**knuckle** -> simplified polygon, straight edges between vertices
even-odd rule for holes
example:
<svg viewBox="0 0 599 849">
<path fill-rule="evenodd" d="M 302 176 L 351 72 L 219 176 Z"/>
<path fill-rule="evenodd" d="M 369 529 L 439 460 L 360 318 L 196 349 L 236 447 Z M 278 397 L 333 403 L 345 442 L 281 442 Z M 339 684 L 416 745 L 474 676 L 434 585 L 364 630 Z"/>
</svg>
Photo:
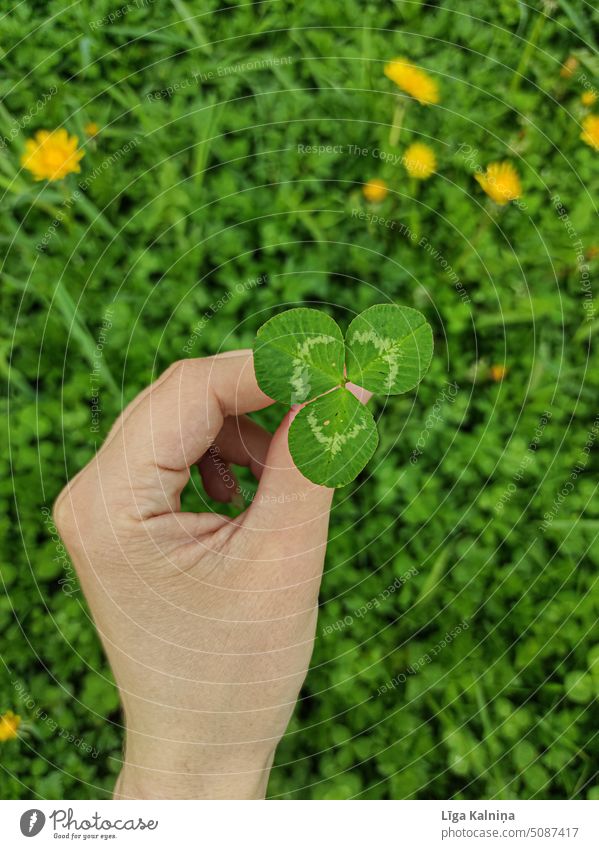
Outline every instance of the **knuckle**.
<svg viewBox="0 0 599 849">
<path fill-rule="evenodd" d="M 80 537 L 83 526 L 87 524 L 85 520 L 90 513 L 89 492 L 90 465 L 88 465 L 72 480 L 66 485 L 59 495 L 54 505 L 52 514 L 55 527 L 67 545 L 73 545 L 76 539 Z"/>
<path fill-rule="evenodd" d="M 183 370 L 186 360 L 182 359 L 174 362 L 167 368 L 164 374 L 165 377 L 170 377 L 177 372 Z"/>
<path fill-rule="evenodd" d="M 72 497 L 72 488 L 69 483 L 60 493 L 53 507 L 52 516 L 55 526 L 61 537 L 67 541 L 72 537 L 76 522 L 75 510 Z"/>
<path fill-rule="evenodd" d="M 169 367 L 165 373 L 164 387 L 166 391 L 175 393 L 191 391 L 192 389 L 196 390 L 200 387 L 208 387 L 211 381 L 211 362 L 212 358 L 187 358 L 175 362 Z"/>
<path fill-rule="evenodd" d="M 202 367 L 196 364 L 201 364 L 203 360 L 185 359 L 173 362 L 165 372 L 161 384 L 167 392 L 178 392 L 182 384 L 190 380 L 191 375 L 197 375 Z"/>
<path fill-rule="evenodd" d="M 181 378 L 184 373 L 186 375 L 203 363 L 203 359 L 189 358 L 188 358 L 178 360 L 171 364 L 166 373 L 170 376 L 179 375 Z"/>
</svg>

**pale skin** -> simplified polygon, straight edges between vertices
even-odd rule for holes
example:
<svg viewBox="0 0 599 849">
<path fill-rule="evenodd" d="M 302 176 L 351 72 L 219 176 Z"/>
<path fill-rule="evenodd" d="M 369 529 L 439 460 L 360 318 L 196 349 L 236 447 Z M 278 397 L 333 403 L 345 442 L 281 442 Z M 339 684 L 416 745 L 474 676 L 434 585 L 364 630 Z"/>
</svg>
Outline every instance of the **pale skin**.
<svg viewBox="0 0 599 849">
<path fill-rule="evenodd" d="M 263 799 L 275 751 L 293 712 L 312 654 L 333 490 L 310 483 L 295 467 L 289 453 L 287 435 L 294 411 L 287 413 L 273 437 L 245 415 L 273 403 L 256 384 L 251 351 L 238 351 L 214 357 L 177 362 L 130 404 L 116 422 L 98 454 L 65 488 L 55 504 L 55 521 L 72 558 L 119 688 L 124 714 L 126 738 L 123 768 L 116 784 L 115 798 L 214 799 Z M 248 466 L 259 480 L 257 495 L 248 508 L 234 520 L 211 512 L 180 512 L 180 495 L 197 463 L 207 495 L 223 502 L 231 501 L 235 491 L 224 462 Z"/>
</svg>

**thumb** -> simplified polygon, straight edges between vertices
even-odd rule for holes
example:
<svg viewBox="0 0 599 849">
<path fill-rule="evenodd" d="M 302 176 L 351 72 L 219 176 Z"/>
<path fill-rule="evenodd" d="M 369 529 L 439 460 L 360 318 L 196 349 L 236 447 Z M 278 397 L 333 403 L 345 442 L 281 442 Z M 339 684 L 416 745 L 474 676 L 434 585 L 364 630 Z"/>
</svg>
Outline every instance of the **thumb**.
<svg viewBox="0 0 599 849">
<path fill-rule="evenodd" d="M 291 423 L 303 405 L 298 405 L 287 413 L 272 439 L 255 499 L 244 516 L 244 525 L 249 528 L 293 532 L 293 538 L 299 537 L 316 546 L 326 537 L 334 489 L 312 483 L 297 469 L 289 451 L 288 436 Z M 364 404 L 370 399 L 371 393 L 348 383 L 347 388 Z"/>
<path fill-rule="evenodd" d="M 255 498 L 244 518 L 244 525 L 255 530 L 266 530 L 293 531 L 293 537 L 308 535 L 317 544 L 316 539 L 326 535 L 334 489 L 312 483 L 299 472 L 291 456 L 288 445 L 288 436 L 290 425 L 302 406 L 298 406 L 287 413 L 272 438 Z"/>
</svg>

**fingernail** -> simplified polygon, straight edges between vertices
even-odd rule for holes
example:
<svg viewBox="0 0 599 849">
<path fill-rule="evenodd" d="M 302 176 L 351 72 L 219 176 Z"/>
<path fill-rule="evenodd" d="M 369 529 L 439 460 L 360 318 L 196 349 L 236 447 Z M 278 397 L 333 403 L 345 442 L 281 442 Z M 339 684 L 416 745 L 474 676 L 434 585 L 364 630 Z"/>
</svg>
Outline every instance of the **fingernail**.
<svg viewBox="0 0 599 849">
<path fill-rule="evenodd" d="M 297 403 L 290 406 L 288 417 L 288 422 L 290 426 L 291 424 L 299 412 L 302 408 L 302 404 Z"/>
<path fill-rule="evenodd" d="M 346 387 L 362 404 L 366 404 L 370 400 L 372 396 L 372 392 L 369 391 L 350 382 L 346 383 Z"/>
</svg>

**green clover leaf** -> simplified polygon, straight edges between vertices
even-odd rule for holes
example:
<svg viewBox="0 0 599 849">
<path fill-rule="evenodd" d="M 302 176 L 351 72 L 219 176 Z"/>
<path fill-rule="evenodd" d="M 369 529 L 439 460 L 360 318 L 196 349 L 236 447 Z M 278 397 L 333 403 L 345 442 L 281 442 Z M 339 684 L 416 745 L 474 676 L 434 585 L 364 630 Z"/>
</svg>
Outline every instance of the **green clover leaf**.
<svg viewBox="0 0 599 849">
<path fill-rule="evenodd" d="M 342 486 L 354 480 L 372 456 L 378 444 L 378 435 L 375 422 L 369 410 L 347 389 L 339 388 L 318 398 L 301 409 L 293 421 L 289 433 L 289 448 L 294 461 L 304 476 L 315 483 L 331 487 Z"/>
<path fill-rule="evenodd" d="M 258 331 L 254 346 L 254 366 L 259 387 L 270 397 L 287 404 L 302 403 L 338 386 L 343 382 L 345 351 L 343 336 L 339 326 L 330 316 L 315 309 L 299 308 L 286 311 L 267 321 Z"/>
<path fill-rule="evenodd" d="M 432 330 L 422 314 L 415 309 L 393 305 L 375 305 L 354 318 L 349 327 L 346 336 L 347 366 L 348 380 L 374 393 L 388 394 L 401 394 L 414 388 L 428 369 L 433 354 L 433 341 Z"/>
<path fill-rule="evenodd" d="M 286 404 L 308 403 L 295 417 L 289 430 L 289 448 L 294 462 L 305 477 L 315 483 L 332 487 L 342 486 L 354 480 L 372 456 L 378 444 L 376 425 L 372 415 L 344 385 L 349 381 L 374 393 L 387 395 L 407 392 L 418 384 L 430 366 L 433 350 L 432 329 L 420 312 L 411 308 L 386 304 L 373 306 L 354 318 L 349 327 L 344 341 L 340 328 L 330 316 L 315 309 L 299 308 L 286 311 L 266 322 L 258 331 L 254 345 L 254 365 L 258 384 L 265 394 Z"/>
</svg>

